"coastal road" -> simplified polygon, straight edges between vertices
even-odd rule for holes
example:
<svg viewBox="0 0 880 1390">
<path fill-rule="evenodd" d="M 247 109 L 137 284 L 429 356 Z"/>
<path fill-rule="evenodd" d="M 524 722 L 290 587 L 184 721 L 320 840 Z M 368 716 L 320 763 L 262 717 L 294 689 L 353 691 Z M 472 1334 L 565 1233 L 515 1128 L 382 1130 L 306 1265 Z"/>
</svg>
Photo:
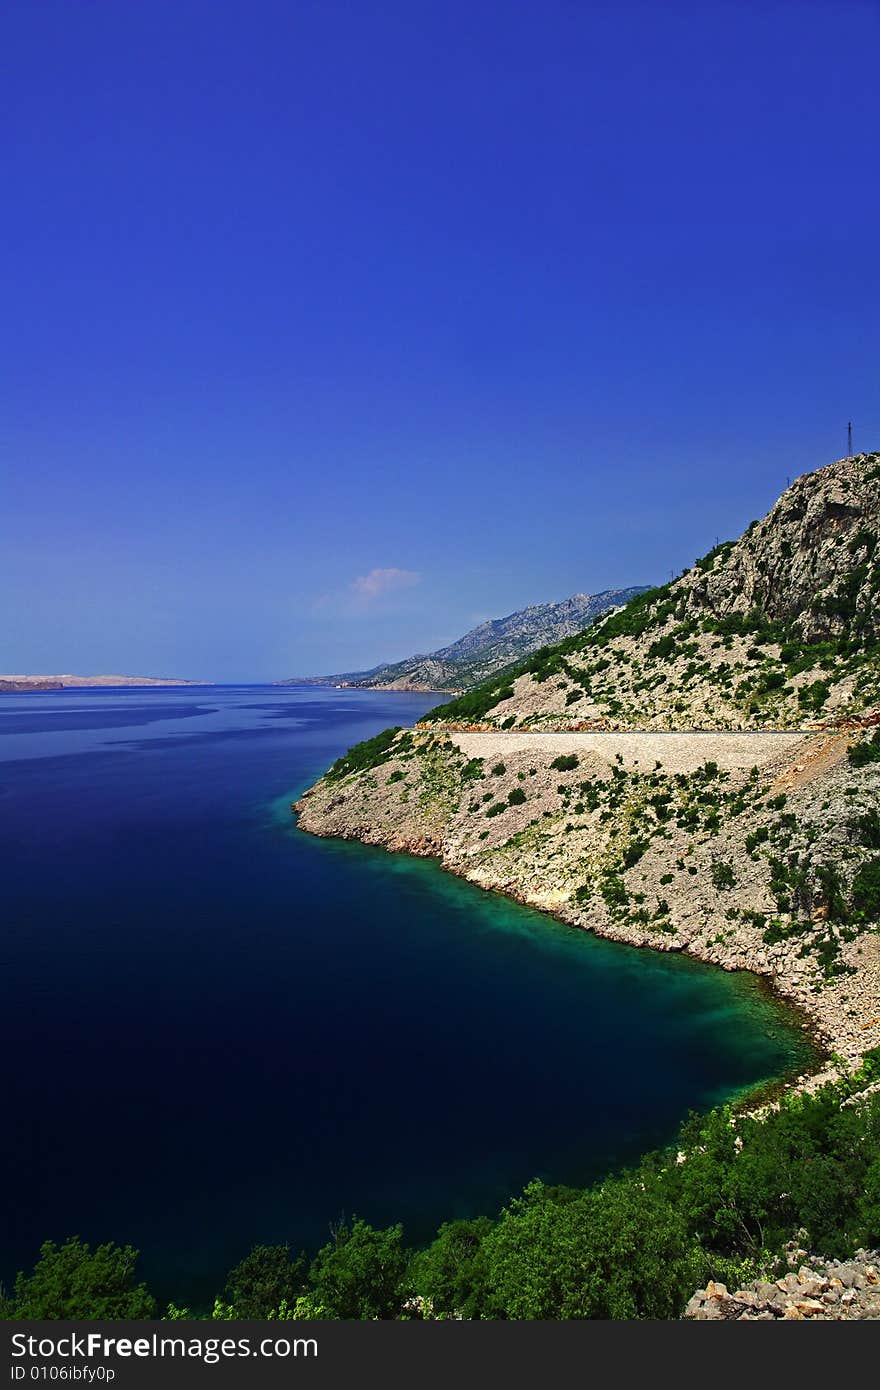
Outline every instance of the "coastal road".
<svg viewBox="0 0 880 1390">
<path fill-rule="evenodd" d="M 448 730 L 448 737 L 470 758 L 501 758 L 523 752 L 546 754 L 593 754 L 610 764 L 622 759 L 623 765 L 649 771 L 658 760 L 666 772 L 692 772 L 708 760 L 715 762 L 721 770 L 734 771 L 763 765 L 780 758 L 793 757 L 799 744 L 805 757 L 815 742 L 823 737 L 814 733 L 733 731 L 543 732 L 496 731 L 488 732 L 457 732 Z"/>
</svg>

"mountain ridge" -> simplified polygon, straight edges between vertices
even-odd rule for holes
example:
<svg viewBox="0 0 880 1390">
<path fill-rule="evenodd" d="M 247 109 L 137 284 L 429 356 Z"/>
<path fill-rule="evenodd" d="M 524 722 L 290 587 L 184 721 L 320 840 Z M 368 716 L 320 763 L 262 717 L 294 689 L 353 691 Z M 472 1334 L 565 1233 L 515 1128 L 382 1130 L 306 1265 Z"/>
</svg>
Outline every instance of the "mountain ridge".
<svg viewBox="0 0 880 1390">
<path fill-rule="evenodd" d="M 372 689 L 441 691 L 466 689 L 546 644 L 580 632 L 609 609 L 624 606 L 632 597 L 647 591 L 648 585 L 603 590 L 597 594 L 578 593 L 558 602 L 531 605 L 500 618 L 485 620 L 453 642 L 430 653 L 420 653 L 397 662 L 382 663 L 368 670 L 345 672 L 330 676 L 297 678 L 274 682 L 279 685 L 309 684 L 343 686 Z"/>
</svg>

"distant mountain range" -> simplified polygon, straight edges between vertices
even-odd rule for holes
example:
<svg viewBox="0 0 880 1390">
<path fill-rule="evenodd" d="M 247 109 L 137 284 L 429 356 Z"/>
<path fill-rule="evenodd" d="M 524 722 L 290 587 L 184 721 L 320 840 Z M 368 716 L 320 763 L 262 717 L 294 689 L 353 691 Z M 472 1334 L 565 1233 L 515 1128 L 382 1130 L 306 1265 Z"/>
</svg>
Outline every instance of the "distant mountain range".
<svg viewBox="0 0 880 1390">
<path fill-rule="evenodd" d="M 647 585 L 609 590 L 595 594 L 578 593 L 560 602 L 534 605 L 501 618 L 483 622 L 453 643 L 429 654 L 419 654 L 395 663 L 382 664 L 369 670 L 316 677 L 302 677 L 276 682 L 280 685 L 310 684 L 418 691 L 463 691 L 544 646 L 581 632 L 603 613 L 626 604 L 634 597 L 647 591 Z"/>
</svg>

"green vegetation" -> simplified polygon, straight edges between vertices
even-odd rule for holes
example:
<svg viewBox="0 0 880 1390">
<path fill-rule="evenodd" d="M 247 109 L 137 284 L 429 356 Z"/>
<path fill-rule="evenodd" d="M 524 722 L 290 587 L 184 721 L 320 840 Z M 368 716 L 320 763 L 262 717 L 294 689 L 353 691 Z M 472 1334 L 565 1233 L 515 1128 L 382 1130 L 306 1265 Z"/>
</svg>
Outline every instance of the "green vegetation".
<svg viewBox="0 0 880 1390">
<path fill-rule="evenodd" d="M 857 768 L 873 762 L 880 762 L 880 728 L 878 728 L 871 738 L 864 738 L 849 749 L 848 755 L 850 763 Z"/>
<path fill-rule="evenodd" d="M 851 898 L 853 914 L 860 920 L 877 921 L 880 917 L 880 857 L 874 857 L 862 865 L 858 870 L 853 880 Z"/>
<path fill-rule="evenodd" d="M 720 860 L 715 860 L 711 866 L 711 876 L 714 887 L 719 891 L 730 890 L 735 886 L 736 880 L 732 866 Z"/>
<path fill-rule="evenodd" d="M 621 636 L 636 636 L 652 627 L 661 625 L 673 611 L 674 604 L 665 602 L 670 585 L 641 593 L 609 618 L 601 619 L 583 631 L 552 646 L 539 649 L 527 658 L 498 672 L 463 695 L 433 709 L 423 716 L 422 722 L 476 722 L 484 718 L 498 704 L 514 695 L 513 683 L 522 675 L 531 675 L 537 682 L 543 682 L 556 675 L 568 673 L 565 657 L 591 649 L 600 650 Z M 573 676 L 577 684 L 582 678 L 577 671 Z M 512 715 L 508 727 L 516 720 Z"/>
<path fill-rule="evenodd" d="M 229 1316 L 236 1319 L 268 1319 L 283 1303 L 291 1306 L 307 1291 L 308 1261 L 304 1253 L 291 1259 L 289 1245 L 258 1245 L 229 1273 L 222 1297 L 223 1304 L 230 1309 Z"/>
<path fill-rule="evenodd" d="M 460 776 L 463 782 L 479 780 L 483 778 L 483 758 L 473 758 L 468 761 L 461 770 Z"/>
<path fill-rule="evenodd" d="M 137 1252 L 130 1247 L 119 1247 L 112 1243 L 101 1245 L 93 1249 L 77 1237 L 72 1237 L 59 1246 L 48 1240 L 41 1246 L 39 1259 L 31 1275 L 18 1274 L 5 1316 L 20 1319 L 149 1319 L 156 1315 L 156 1302 L 145 1286 L 134 1282 Z"/>
<path fill-rule="evenodd" d="M 311 1267 L 310 1278 L 312 1295 L 310 1313 L 328 1318 L 373 1320 L 394 1318 L 400 1312 L 402 1299 L 406 1293 L 405 1281 L 410 1257 L 404 1248 L 402 1227 L 398 1224 L 383 1231 L 376 1230 L 363 1221 L 355 1219 L 350 1227 L 343 1224 L 335 1231 L 331 1242 L 318 1253 Z"/>
<path fill-rule="evenodd" d="M 560 755 L 550 763 L 551 768 L 555 769 L 562 772 L 574 770 L 579 764 L 579 758 L 577 754 L 572 754 L 568 755 Z"/>
<path fill-rule="evenodd" d="M 411 733 L 405 732 L 399 725 L 384 731 L 377 735 L 354 746 L 345 754 L 335 761 L 325 775 L 326 780 L 336 780 L 351 773 L 367 771 L 379 766 L 394 756 L 408 751 L 412 748 L 413 740 Z"/>
<path fill-rule="evenodd" d="M 880 1094 L 865 1089 L 880 1077 L 880 1049 L 873 1050 L 855 1074 L 812 1095 L 787 1095 L 773 1111 L 756 1117 L 725 1107 L 688 1120 L 668 1150 L 647 1155 L 634 1169 L 608 1176 L 587 1189 L 548 1186 L 534 1180 L 493 1219 L 483 1216 L 444 1224 L 426 1249 L 408 1250 L 399 1224 L 380 1231 L 358 1219 L 340 1224 L 309 1264 L 304 1256 L 292 1260 L 287 1246 L 258 1246 L 232 1271 L 212 1312 L 193 1312 L 170 1304 L 164 1316 L 384 1319 L 414 1318 L 531 1319 L 678 1317 L 694 1289 L 715 1277 L 734 1286 L 759 1274 L 774 1279 L 782 1269 L 784 1244 L 796 1234 L 822 1255 L 843 1257 L 880 1241 Z M 157 1315 L 155 1299 L 133 1279 L 136 1252 L 107 1245 L 92 1251 L 76 1239 L 58 1248 L 47 1242 L 31 1275 L 20 1274 L 1 1314 L 7 1318 L 149 1318 Z"/>
</svg>

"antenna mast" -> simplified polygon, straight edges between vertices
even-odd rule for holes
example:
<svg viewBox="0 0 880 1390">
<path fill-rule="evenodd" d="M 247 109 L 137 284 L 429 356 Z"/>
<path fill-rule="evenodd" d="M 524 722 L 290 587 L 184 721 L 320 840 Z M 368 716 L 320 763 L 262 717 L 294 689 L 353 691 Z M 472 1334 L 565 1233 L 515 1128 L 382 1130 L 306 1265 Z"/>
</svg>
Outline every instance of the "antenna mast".
<svg viewBox="0 0 880 1390">
<path fill-rule="evenodd" d="M 848 442 L 847 451 L 848 457 L 853 457 L 852 442 L 852 421 L 848 422 L 847 431 Z"/>
</svg>

